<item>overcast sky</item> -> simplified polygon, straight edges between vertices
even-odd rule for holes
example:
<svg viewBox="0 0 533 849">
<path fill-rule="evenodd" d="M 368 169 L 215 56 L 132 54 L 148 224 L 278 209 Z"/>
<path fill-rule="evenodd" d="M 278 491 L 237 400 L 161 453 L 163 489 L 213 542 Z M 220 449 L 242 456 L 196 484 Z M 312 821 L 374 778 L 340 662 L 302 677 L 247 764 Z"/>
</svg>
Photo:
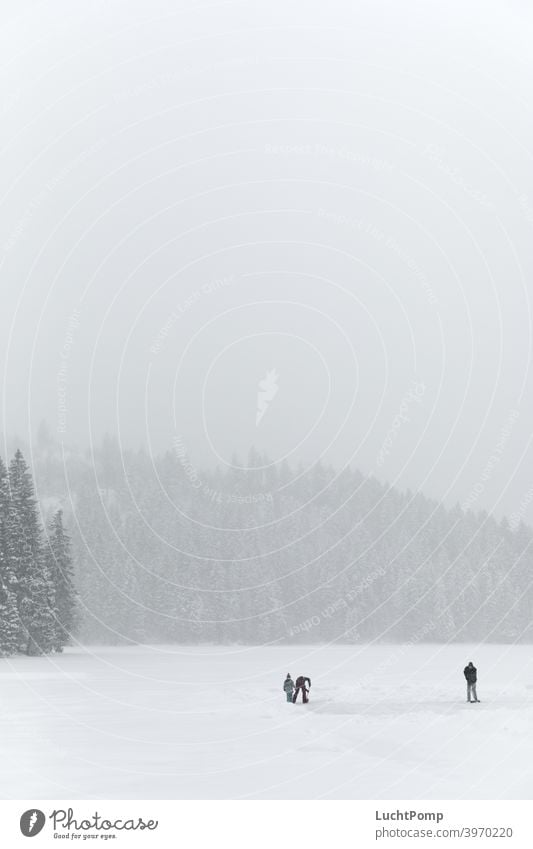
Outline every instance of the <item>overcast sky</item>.
<svg viewBox="0 0 533 849">
<path fill-rule="evenodd" d="M 275 460 L 348 462 L 377 477 L 445 500 L 533 518 L 531 330 L 533 204 L 531 12 L 525 2 L 242 2 L 52 2 L 3 4 L 0 203 L 2 431 L 28 437 L 45 417 L 61 442 L 85 445 L 109 430 L 127 446 L 163 450 L 179 439 L 197 465 L 245 460 L 251 444 Z"/>
</svg>

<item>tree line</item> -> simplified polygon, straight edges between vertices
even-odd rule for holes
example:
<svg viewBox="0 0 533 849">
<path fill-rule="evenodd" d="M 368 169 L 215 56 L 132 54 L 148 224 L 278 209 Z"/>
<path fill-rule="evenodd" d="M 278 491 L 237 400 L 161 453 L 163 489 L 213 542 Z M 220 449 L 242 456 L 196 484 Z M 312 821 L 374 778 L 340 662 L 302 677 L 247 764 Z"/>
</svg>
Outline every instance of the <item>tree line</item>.
<svg viewBox="0 0 533 849">
<path fill-rule="evenodd" d="M 529 526 L 457 506 L 448 508 L 420 493 L 404 492 L 350 467 L 340 471 L 319 462 L 308 468 L 273 463 L 253 450 L 241 465 L 236 457 L 228 469 L 197 470 L 182 449 L 156 455 L 119 449 L 116 439 L 106 438 L 90 452 L 60 449 L 46 437 L 34 449 L 34 469 L 42 509 L 52 517 L 44 538 L 29 472 L 18 454 L 3 477 L 3 538 L 17 540 L 18 550 L 2 542 L 2 652 L 55 650 L 65 644 L 70 632 L 85 644 L 186 643 L 248 644 L 455 641 L 533 642 L 532 530 Z M 72 558 L 62 519 L 61 506 L 72 531 Z"/>
<path fill-rule="evenodd" d="M 85 610 L 80 634 L 88 642 L 264 643 L 454 641 L 533 641 L 532 530 L 522 522 L 515 528 L 487 513 L 446 506 L 419 493 L 403 492 L 351 468 L 339 471 L 319 463 L 308 469 L 273 463 L 252 451 L 241 466 L 236 458 L 232 468 L 191 471 L 190 460 L 174 450 L 158 456 L 120 450 L 114 439 L 105 440 L 86 464 L 71 468 L 70 484 L 75 487 L 75 544 L 79 569 L 79 589 Z"/>
</svg>

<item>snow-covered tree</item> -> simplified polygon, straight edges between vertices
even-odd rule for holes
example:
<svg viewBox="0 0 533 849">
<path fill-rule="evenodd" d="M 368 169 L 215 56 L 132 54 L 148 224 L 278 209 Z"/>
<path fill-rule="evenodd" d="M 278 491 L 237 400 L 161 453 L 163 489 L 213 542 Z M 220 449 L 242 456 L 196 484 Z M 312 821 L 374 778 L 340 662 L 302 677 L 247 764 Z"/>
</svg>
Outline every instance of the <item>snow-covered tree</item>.
<svg viewBox="0 0 533 849">
<path fill-rule="evenodd" d="M 47 541 L 45 548 L 45 571 L 51 582 L 54 593 L 55 634 L 53 647 L 57 651 L 61 651 L 70 641 L 76 625 L 77 617 L 77 595 L 74 587 L 73 576 L 73 567 L 70 538 L 65 530 L 63 523 L 63 510 L 58 510 L 54 515 L 49 525 Z"/>
<path fill-rule="evenodd" d="M 9 505 L 9 490 L 7 470 L 3 461 L 0 457 L 0 656 L 11 656 L 17 652 L 21 643 L 22 637 L 21 621 L 19 616 L 17 604 L 16 585 L 17 581 L 9 560 L 7 536 Z"/>
<path fill-rule="evenodd" d="M 54 589 L 51 577 L 44 562 L 42 532 L 32 477 L 21 451 L 17 451 L 9 466 L 9 499 L 6 524 L 6 545 L 9 568 L 16 579 L 17 606 L 23 630 L 24 648 L 27 654 L 40 654 L 48 652 L 53 648 L 55 636 L 54 607 Z"/>
</svg>

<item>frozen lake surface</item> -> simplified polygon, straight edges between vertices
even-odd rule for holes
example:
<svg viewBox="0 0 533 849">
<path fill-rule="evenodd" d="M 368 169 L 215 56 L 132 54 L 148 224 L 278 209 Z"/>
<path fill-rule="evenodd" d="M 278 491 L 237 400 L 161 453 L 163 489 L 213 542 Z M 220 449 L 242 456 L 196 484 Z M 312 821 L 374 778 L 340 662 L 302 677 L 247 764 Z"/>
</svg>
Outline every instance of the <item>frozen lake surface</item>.
<svg viewBox="0 0 533 849">
<path fill-rule="evenodd" d="M 69 799 L 198 798 L 457 799 L 531 798 L 533 791 L 533 649 L 528 646 L 357 646 L 217 647 L 151 646 L 73 649 L 52 658 L 0 659 L 0 709 L 4 724 L 0 777 L 2 798 Z M 311 677 L 310 704 L 287 704 L 281 686 L 286 673 Z M 480 704 L 467 704 L 462 669 L 472 659 L 478 668 Z"/>
</svg>

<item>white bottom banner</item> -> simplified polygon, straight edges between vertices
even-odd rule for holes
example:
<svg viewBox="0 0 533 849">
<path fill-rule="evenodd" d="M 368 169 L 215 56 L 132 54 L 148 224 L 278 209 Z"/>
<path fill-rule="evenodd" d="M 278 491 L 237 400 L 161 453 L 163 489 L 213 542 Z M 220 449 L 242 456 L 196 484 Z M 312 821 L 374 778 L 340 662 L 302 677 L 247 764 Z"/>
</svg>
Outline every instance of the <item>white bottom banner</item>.
<svg viewBox="0 0 533 849">
<path fill-rule="evenodd" d="M 294 843 L 307 849 L 324 849 L 329 846 L 358 847 L 394 847 L 499 846 L 505 849 L 528 849 L 533 846 L 532 804 L 528 801 L 239 801 L 185 801 L 123 800 L 115 801 L 83 800 L 71 801 L 0 801 L 0 844 L 7 847 L 28 846 L 28 839 L 36 838 L 35 846 L 61 845 L 67 841 L 87 845 L 166 847 L 184 846 L 202 849 L 223 846 L 270 849 L 280 843 Z"/>
</svg>

